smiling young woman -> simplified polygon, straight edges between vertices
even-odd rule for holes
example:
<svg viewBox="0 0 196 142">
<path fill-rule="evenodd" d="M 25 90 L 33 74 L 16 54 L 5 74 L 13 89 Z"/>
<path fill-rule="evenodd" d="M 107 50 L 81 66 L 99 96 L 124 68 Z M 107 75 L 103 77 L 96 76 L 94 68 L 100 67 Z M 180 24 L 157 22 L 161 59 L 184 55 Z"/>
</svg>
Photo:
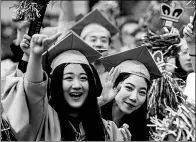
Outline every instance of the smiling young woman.
<svg viewBox="0 0 196 142">
<path fill-rule="evenodd" d="M 30 55 L 26 73 L 24 77 L 15 77 L 15 82 L 9 83 L 9 79 L 4 93 L 2 95 L 2 101 L 1 99 L 3 110 L 2 117 L 9 123 L 15 135 L 18 140 L 56 141 L 64 140 L 75 141 L 80 141 L 84 140 L 99 141 L 109 140 L 116 141 L 123 141 L 124 137 L 117 127 L 114 122 L 102 119 L 100 113 L 97 101 L 97 97 L 100 96 L 101 91 L 97 83 L 94 70 L 91 64 L 101 56 L 101 54 L 89 46 L 72 31 L 67 33 L 66 37 L 54 46 L 48 49 L 49 46 L 58 38 L 59 34 L 57 34 L 48 38 L 46 35 L 34 34 L 31 40 Z M 49 82 L 48 75 L 42 70 L 42 64 L 46 59 L 51 68 L 51 82 Z M 50 93 L 51 98 L 48 102 L 48 93 Z M 50 90 L 48 90 L 48 83 L 50 83 Z"/>
<path fill-rule="evenodd" d="M 109 56 L 100 59 L 103 64 L 105 65 L 106 69 L 110 69 L 112 67 L 119 68 L 120 72 L 118 76 L 115 80 L 112 89 L 119 88 L 113 98 L 109 103 L 102 106 L 102 117 L 105 119 L 114 121 L 119 128 L 125 123 L 129 125 L 129 130 L 132 136 L 131 140 L 135 141 L 140 140 L 142 141 L 147 140 L 148 132 L 146 123 L 147 105 L 147 94 L 150 87 L 150 81 L 156 78 L 161 77 L 161 74 L 153 59 L 147 49 L 143 47 L 138 47 L 138 48 L 130 50 Z"/>
</svg>

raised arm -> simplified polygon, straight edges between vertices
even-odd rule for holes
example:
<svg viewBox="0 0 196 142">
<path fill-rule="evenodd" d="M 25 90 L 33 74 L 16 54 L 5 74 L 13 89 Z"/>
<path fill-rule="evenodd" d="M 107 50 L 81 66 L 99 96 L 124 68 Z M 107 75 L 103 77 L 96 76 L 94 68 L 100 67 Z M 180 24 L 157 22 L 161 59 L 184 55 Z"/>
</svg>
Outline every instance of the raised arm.
<svg viewBox="0 0 196 142">
<path fill-rule="evenodd" d="M 31 82 L 41 82 L 43 81 L 43 77 L 42 60 L 42 55 L 52 44 L 60 35 L 60 33 L 58 33 L 48 38 L 46 35 L 37 34 L 33 35 L 31 40 L 30 47 L 30 55 L 28 64 L 26 74 L 26 78 Z"/>
<path fill-rule="evenodd" d="M 120 69 L 118 68 L 112 68 L 108 73 L 106 77 L 105 82 L 103 86 L 103 90 L 101 96 L 97 97 L 99 107 L 101 107 L 106 104 L 113 100 L 117 94 L 120 89 L 121 88 L 113 88 L 114 83 L 120 72 Z"/>
</svg>

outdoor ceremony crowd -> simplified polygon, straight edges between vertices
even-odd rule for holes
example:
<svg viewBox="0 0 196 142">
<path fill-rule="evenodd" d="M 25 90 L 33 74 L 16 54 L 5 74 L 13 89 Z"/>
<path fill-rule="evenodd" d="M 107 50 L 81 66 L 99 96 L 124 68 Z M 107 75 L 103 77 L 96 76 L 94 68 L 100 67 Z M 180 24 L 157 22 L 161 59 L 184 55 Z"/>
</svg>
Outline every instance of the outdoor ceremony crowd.
<svg viewBox="0 0 196 142">
<path fill-rule="evenodd" d="M 120 18 L 121 12 L 117 1 L 100 1 L 92 7 L 88 13 L 76 15 L 70 18 L 66 12 L 71 13 L 69 7 L 70 1 L 61 2 L 60 10 L 56 26 L 43 26 L 39 27 L 39 22 L 43 23 L 45 11 L 38 10 L 38 1 L 25 0 L 14 2 L 10 7 L 15 10 L 12 16 L 12 23 L 16 28 L 16 39 L 9 43 L 8 47 L 12 53 L 9 56 L 1 52 L 1 140 L 4 141 L 168 141 L 172 140 L 177 141 L 195 141 L 195 13 L 189 16 L 187 23 L 180 28 L 175 27 L 184 11 L 178 1 L 169 1 L 165 3 L 157 1 L 151 1 L 148 6 L 146 13 L 137 19 L 127 15 L 123 20 Z M 150 30 L 152 20 L 156 12 L 160 13 L 160 21 L 164 21 L 160 29 L 156 31 Z M 43 7 L 47 7 L 49 1 L 43 0 L 47 1 Z M 5 42 L 7 40 L 1 37 L 1 41 Z"/>
</svg>

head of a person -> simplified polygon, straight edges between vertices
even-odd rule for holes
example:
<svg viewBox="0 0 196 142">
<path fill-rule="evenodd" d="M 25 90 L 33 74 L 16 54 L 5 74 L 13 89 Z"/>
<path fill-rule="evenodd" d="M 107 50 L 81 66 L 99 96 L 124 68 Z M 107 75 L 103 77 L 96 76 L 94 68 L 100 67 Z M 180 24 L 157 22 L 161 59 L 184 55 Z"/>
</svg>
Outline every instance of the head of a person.
<svg viewBox="0 0 196 142">
<path fill-rule="evenodd" d="M 91 75 L 90 72 L 87 76 L 87 74 L 89 67 L 84 64 L 65 64 L 64 67 L 65 68 L 59 69 L 61 66 L 56 69 L 53 74 L 53 76 L 56 76 L 56 73 L 60 70 L 61 78 L 62 79 L 58 81 L 61 83 L 62 89 L 60 86 L 59 89 L 61 88 L 63 94 L 63 98 L 68 105 L 73 108 L 81 108 L 85 101 L 88 96 L 89 92 L 89 79 L 93 77 Z M 57 96 L 56 94 L 55 98 Z"/>
<path fill-rule="evenodd" d="M 120 40 L 123 46 L 127 46 L 131 48 L 131 49 L 136 48 L 136 37 L 137 33 L 139 36 L 139 33 L 141 33 L 138 25 L 138 21 L 131 19 L 130 19 L 126 21 L 120 26 Z"/>
<path fill-rule="evenodd" d="M 120 90 L 116 96 L 115 99 L 116 104 L 117 104 L 122 112 L 126 114 L 130 114 L 141 107 L 143 105 L 147 98 L 147 94 L 150 86 L 150 79 L 149 81 L 150 75 L 147 68 L 141 63 L 139 61 L 133 60 L 127 60 L 129 61 L 125 61 L 120 64 L 119 67 L 124 68 L 126 68 L 127 65 L 132 67 L 129 69 L 122 69 L 125 70 L 121 72 L 117 78 L 114 84 L 114 88 L 120 88 Z"/>
<path fill-rule="evenodd" d="M 119 106 L 120 110 L 126 114 L 130 114 L 141 107 L 144 103 L 146 100 L 147 95 L 151 79 L 155 79 L 161 77 L 162 75 L 150 53 L 146 47 L 139 47 L 134 49 L 112 55 L 105 57 L 100 58 L 101 62 L 105 65 L 106 70 L 109 70 L 110 68 L 115 66 L 115 67 L 120 69 L 120 73 L 115 82 L 113 87 L 120 91 L 118 93 L 115 97 L 115 101 L 118 106 Z"/>
<path fill-rule="evenodd" d="M 107 17 L 102 14 L 98 9 L 95 9 L 88 13 L 78 21 L 77 22 L 71 29 L 77 33 L 86 43 L 99 52 L 104 56 L 105 55 L 107 55 L 108 51 L 110 48 L 111 41 L 111 37 L 117 33 L 118 31 L 116 27 L 107 19 Z"/>
<path fill-rule="evenodd" d="M 181 41 L 181 49 L 178 55 L 178 58 L 181 68 L 188 73 L 192 72 L 193 71 L 193 67 L 192 66 L 190 57 L 188 51 L 188 47 L 186 42 L 184 38 L 182 38 Z"/>
<path fill-rule="evenodd" d="M 62 40 L 53 47 L 49 49 L 47 58 L 52 70 L 51 72 L 50 95 L 51 97 L 49 103 L 57 113 L 60 121 L 61 129 L 61 134 L 64 140 L 75 140 L 75 135 L 68 121 L 71 118 L 78 122 L 82 122 L 86 136 L 85 140 L 103 140 L 104 137 L 103 126 L 98 108 L 97 101 L 97 97 L 101 91 L 97 84 L 97 76 L 95 71 L 90 63 L 92 62 L 102 55 L 96 51 L 89 46 L 73 32 L 71 32 Z M 91 113 L 91 118 L 98 124 L 95 124 L 99 131 L 97 135 L 93 134 L 93 125 L 89 125 L 90 117 L 87 116 L 90 111 Z"/>
<path fill-rule="evenodd" d="M 63 104 L 67 104 L 70 108 L 77 109 L 82 108 L 84 105 L 87 99 L 90 95 L 88 94 L 95 94 L 90 96 L 92 97 L 93 95 L 95 99 L 97 95 L 91 91 L 94 91 L 96 87 L 96 79 L 95 79 L 93 71 L 88 60 L 80 51 L 71 49 L 63 52 L 53 59 L 51 63 L 52 72 L 51 83 L 51 87 L 52 95 L 54 94 L 56 95 L 52 96 L 51 95 L 52 99 L 56 99 L 63 102 Z M 60 101 L 59 103 L 56 104 L 60 104 Z M 54 92 L 59 92 L 57 93 Z"/>
<path fill-rule="evenodd" d="M 58 114 L 60 121 L 61 124 L 67 126 L 65 127 L 60 128 L 67 134 L 61 134 L 66 136 L 69 132 L 69 125 L 64 122 L 69 115 L 73 112 L 77 112 L 79 117 L 84 124 L 83 126 L 86 134 L 86 139 L 91 140 L 103 140 L 103 131 L 101 119 L 98 108 L 97 103 L 97 99 L 96 97 L 101 94 L 97 94 L 97 92 L 102 92 L 98 90 L 101 88 L 97 88 L 94 76 L 94 74 L 90 66 L 86 64 L 72 63 L 63 63 L 55 68 L 51 79 L 51 98 L 50 103 Z M 91 117 L 100 126 L 96 126 L 99 130 L 100 131 L 96 137 L 95 134 L 92 134 L 93 127 L 88 124 L 90 120 L 89 121 L 88 114 L 90 112 L 92 112 Z M 74 140 L 74 136 L 73 139 L 72 138 L 70 133 L 70 137 L 66 140 Z"/>
<path fill-rule="evenodd" d="M 155 62 L 150 53 L 146 47 L 139 47 L 134 49 L 108 56 L 100 59 L 106 67 L 106 70 L 110 70 L 111 67 L 115 67 L 120 69 L 120 73 L 114 82 L 113 88 L 119 90 L 114 100 L 102 107 L 102 114 L 103 118 L 108 119 L 113 119 L 113 115 L 114 111 L 112 112 L 113 106 L 117 106 L 120 111 L 123 115 L 119 122 L 121 123 L 119 126 L 123 125 L 123 123 L 128 123 L 130 132 L 132 135 L 132 140 L 146 140 L 147 133 L 148 133 L 146 124 L 147 106 L 147 93 L 150 88 L 150 84 L 151 80 L 158 78 L 162 76 Z M 142 134 L 141 132 L 142 129 Z"/>
<path fill-rule="evenodd" d="M 81 33 L 81 38 L 88 44 L 96 50 L 102 53 L 103 52 L 109 50 L 111 40 L 111 36 L 109 31 L 104 27 L 101 25 L 97 23 L 92 23 L 88 25 L 84 27 L 84 28 Z"/>
<path fill-rule="evenodd" d="M 94 5 L 92 9 L 95 10 L 93 9 L 98 9 L 109 21 L 115 25 L 116 23 L 115 19 L 118 15 L 119 17 L 120 11 L 119 5 L 117 1 L 100 1 Z"/>
</svg>

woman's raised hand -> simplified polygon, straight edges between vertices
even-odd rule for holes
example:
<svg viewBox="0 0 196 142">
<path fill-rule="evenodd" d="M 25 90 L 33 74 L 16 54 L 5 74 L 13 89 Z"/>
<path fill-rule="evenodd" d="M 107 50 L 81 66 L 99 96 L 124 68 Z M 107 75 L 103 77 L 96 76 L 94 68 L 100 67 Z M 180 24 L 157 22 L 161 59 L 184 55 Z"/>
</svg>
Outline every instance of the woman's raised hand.
<svg viewBox="0 0 196 142">
<path fill-rule="evenodd" d="M 29 49 L 30 51 L 30 45 L 31 37 L 26 34 L 23 36 L 22 42 L 21 40 L 20 46 L 24 53 L 28 56 L 29 56 L 29 51 L 30 53 Z"/>
<path fill-rule="evenodd" d="M 193 16 L 190 16 L 190 23 L 186 26 L 185 27 L 183 30 L 183 33 L 185 38 L 188 44 L 189 43 L 194 43 L 195 39 L 194 37 L 193 26 L 192 21 L 193 23 Z"/>
<path fill-rule="evenodd" d="M 114 83 L 120 72 L 120 68 L 115 68 L 113 67 L 107 75 L 106 78 L 105 83 L 103 87 L 102 95 L 100 96 L 102 96 L 102 100 L 106 103 L 107 103 L 114 99 L 118 92 L 119 92 L 120 88 L 117 88 L 119 87 L 113 89 L 113 87 Z"/>
<path fill-rule="evenodd" d="M 47 35 L 39 34 L 34 34 L 32 37 L 30 47 L 31 53 L 29 54 L 32 54 L 40 56 L 54 43 L 61 34 L 62 33 L 58 33 L 50 37 L 45 36 Z"/>
</svg>

